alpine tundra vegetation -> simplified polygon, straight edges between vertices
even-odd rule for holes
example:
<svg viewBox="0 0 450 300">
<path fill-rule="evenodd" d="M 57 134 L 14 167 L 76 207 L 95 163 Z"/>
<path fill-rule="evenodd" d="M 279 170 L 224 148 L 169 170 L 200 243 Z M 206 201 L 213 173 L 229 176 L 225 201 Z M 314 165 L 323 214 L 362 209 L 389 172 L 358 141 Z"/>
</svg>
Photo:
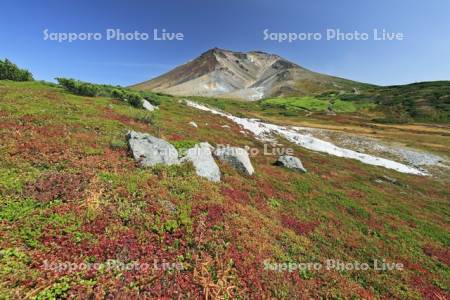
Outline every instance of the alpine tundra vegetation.
<svg viewBox="0 0 450 300">
<path fill-rule="evenodd" d="M 430 90 L 445 91 L 449 83 L 430 83 L 384 88 L 368 87 L 359 94 L 320 93 L 309 96 L 273 98 L 252 102 L 218 98 L 175 96 L 59 78 L 59 84 L 35 81 L 0 80 L 0 219 L 2 228 L 0 238 L 0 299 L 111 298 L 173 298 L 238 299 L 261 298 L 370 299 L 374 298 L 445 299 L 449 297 L 449 177 L 447 156 L 450 145 L 447 112 L 436 114 L 419 110 L 422 105 L 446 107 L 448 96 L 435 94 L 428 104 L 423 104 Z M 376 122 L 394 113 L 385 109 L 385 102 L 398 103 L 397 95 L 407 95 L 413 108 L 417 92 L 424 95 L 415 114 L 400 104 L 398 112 L 409 123 Z M 371 158 L 395 162 L 408 169 L 389 168 L 352 157 L 338 155 L 336 151 L 364 155 L 363 141 L 374 149 Z M 159 108 L 151 111 L 140 105 L 144 99 Z M 333 261 L 335 267 L 327 269 L 307 266 L 325 266 Z M 330 147 L 328 152 L 317 149 L 317 145 Z M 290 149 L 289 153 L 280 153 L 278 149 Z M 429 122 L 437 117 L 442 123 Z M 329 106 L 336 114 L 327 113 Z M 391 153 L 382 149 L 397 149 Z"/>
</svg>

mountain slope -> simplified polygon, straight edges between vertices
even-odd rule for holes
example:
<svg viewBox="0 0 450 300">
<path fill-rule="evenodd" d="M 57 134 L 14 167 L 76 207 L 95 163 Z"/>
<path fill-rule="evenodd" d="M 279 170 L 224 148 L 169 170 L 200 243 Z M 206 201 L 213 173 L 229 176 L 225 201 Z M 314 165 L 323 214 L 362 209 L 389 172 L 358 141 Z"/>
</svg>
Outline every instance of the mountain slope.
<svg viewBox="0 0 450 300">
<path fill-rule="evenodd" d="M 363 84 L 339 78 L 316 73 L 301 67 L 277 55 L 254 51 L 244 53 L 214 48 L 204 53 L 197 58 L 168 72 L 154 79 L 132 86 L 140 90 L 151 90 L 157 92 L 163 92 L 175 95 L 192 96 L 216 96 L 256 100 L 266 97 L 277 96 L 304 95 L 332 90 L 349 92 L 357 90 Z"/>
</svg>

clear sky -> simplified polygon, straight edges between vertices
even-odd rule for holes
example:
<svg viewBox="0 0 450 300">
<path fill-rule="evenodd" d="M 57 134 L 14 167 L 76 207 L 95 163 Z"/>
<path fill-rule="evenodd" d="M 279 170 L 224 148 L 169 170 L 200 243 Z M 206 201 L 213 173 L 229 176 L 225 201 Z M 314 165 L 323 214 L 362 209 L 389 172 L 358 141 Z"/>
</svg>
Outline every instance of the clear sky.
<svg viewBox="0 0 450 300">
<path fill-rule="evenodd" d="M 2 0 L 0 6 L 0 58 L 8 58 L 33 72 L 36 79 L 51 80 L 55 77 L 70 77 L 93 82 L 127 85 L 147 80 L 191 59 L 210 48 L 215 47 L 239 51 L 260 50 L 277 54 L 311 70 L 355 80 L 385 85 L 434 80 L 450 80 L 450 0 L 388 0 L 366 1 L 356 0 L 330 1 L 320 0 L 311 1 L 293 0 L 126 0 L 84 0 L 72 1 L 50 0 L 29 1 L 21 0 Z M 100 32 L 104 38 L 99 41 L 75 41 L 71 43 L 44 40 L 44 29 L 50 32 Z M 282 42 L 264 39 L 265 28 L 272 32 L 317 32 L 323 35 L 323 40 Z M 117 28 L 124 32 L 138 31 L 152 33 L 148 41 L 107 41 L 105 31 L 109 28 Z M 339 29 L 343 32 L 369 32 L 371 37 L 366 41 L 346 41 L 326 40 L 326 29 Z M 372 32 L 375 28 L 392 32 L 402 32 L 405 36 L 404 41 L 373 41 Z M 184 33 L 184 41 L 153 41 L 153 31 L 155 29 Z"/>
</svg>

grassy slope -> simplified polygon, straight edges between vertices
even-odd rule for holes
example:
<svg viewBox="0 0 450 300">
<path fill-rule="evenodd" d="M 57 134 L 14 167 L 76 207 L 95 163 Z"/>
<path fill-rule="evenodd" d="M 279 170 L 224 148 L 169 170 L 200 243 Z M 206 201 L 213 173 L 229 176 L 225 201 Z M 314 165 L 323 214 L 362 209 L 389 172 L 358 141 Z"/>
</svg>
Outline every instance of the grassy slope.
<svg viewBox="0 0 450 300">
<path fill-rule="evenodd" d="M 258 102 L 259 106 L 267 109 L 274 108 L 282 109 L 281 113 L 287 116 L 297 116 L 302 114 L 301 110 L 317 113 L 323 112 L 330 108 L 335 112 L 341 114 L 358 112 L 368 120 L 374 119 L 379 123 L 390 123 L 394 124 L 418 122 L 439 123 L 450 123 L 450 81 L 435 81 L 433 82 L 424 82 L 404 85 L 380 87 L 365 85 L 358 86 L 358 93 L 333 91 L 310 93 L 302 97 L 282 97 L 266 99 Z"/>
<path fill-rule="evenodd" d="M 319 99 L 312 97 L 292 97 L 288 98 L 276 98 L 266 99 L 261 102 L 262 107 L 276 107 L 288 110 L 305 110 L 315 112 L 320 112 L 327 111 L 329 107 L 333 111 L 337 113 L 352 113 L 362 109 L 367 108 L 374 107 L 374 104 L 364 104 L 356 102 L 350 101 L 343 101 L 338 99 L 334 99 L 333 101 L 323 99 Z"/>
<path fill-rule="evenodd" d="M 380 120 L 391 123 L 408 122 L 413 121 L 450 123 L 450 81 L 433 81 L 431 82 L 423 82 L 404 85 L 389 86 L 383 87 L 366 87 L 361 90 L 359 94 L 348 94 L 338 95 L 337 98 L 349 101 L 365 101 L 369 100 L 374 102 L 378 105 L 378 109 L 383 112 L 385 116 Z"/>
<path fill-rule="evenodd" d="M 0 82 L 0 217 L 1 223 L 0 298 L 62 295 L 134 296 L 139 295 L 176 297 L 181 294 L 194 298 L 202 296 L 205 292 L 221 294 L 225 288 L 242 297 L 272 296 L 279 298 L 352 298 L 391 297 L 409 299 L 448 297 L 450 292 L 447 279 L 450 275 L 448 246 L 450 242 L 448 200 L 450 196 L 447 186 L 430 178 L 416 177 L 308 151 L 287 143 L 303 161 L 309 173 L 299 174 L 272 166 L 275 157 L 259 155 L 252 158 L 257 174 L 250 178 L 242 176 L 222 163 L 223 181 L 218 185 L 196 177 L 190 165 L 142 169 L 136 166 L 126 149 L 124 135 L 129 129 L 148 132 L 173 142 L 192 141 L 208 141 L 213 144 L 248 145 L 262 150 L 262 144 L 240 133 L 240 128 L 227 120 L 211 114 L 201 113 L 173 100 L 165 100 L 155 115 L 109 99 L 72 96 L 57 89 L 37 83 Z M 281 262 L 319 262 L 334 258 L 343 261 L 370 262 L 374 259 L 405 263 L 406 270 L 389 272 L 367 271 L 272 272 L 263 270 L 264 259 Z M 154 260 L 183 263 L 184 271 L 165 272 L 160 270 L 57 273 L 42 268 L 43 261 L 104 262 L 108 259 L 147 262 L 152 265 Z M 374 179 L 381 175 L 394 176 L 402 185 L 375 183 Z M 188 121 L 195 121 L 200 128 L 189 127 Z"/>
</svg>

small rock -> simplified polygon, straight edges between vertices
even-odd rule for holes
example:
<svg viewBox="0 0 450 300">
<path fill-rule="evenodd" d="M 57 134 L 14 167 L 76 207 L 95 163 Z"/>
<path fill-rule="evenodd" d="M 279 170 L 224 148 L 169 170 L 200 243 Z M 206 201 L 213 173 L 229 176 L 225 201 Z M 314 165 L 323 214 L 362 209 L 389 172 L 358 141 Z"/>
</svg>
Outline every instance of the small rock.
<svg viewBox="0 0 450 300">
<path fill-rule="evenodd" d="M 156 109 L 158 109 L 158 107 L 153 105 L 149 102 L 147 100 L 143 100 L 143 106 L 146 110 L 153 111 Z"/>
<path fill-rule="evenodd" d="M 327 115 L 330 115 L 335 116 L 336 114 L 333 110 L 332 108 L 328 108 L 326 112 Z"/>
<path fill-rule="evenodd" d="M 399 182 L 396 179 L 388 176 L 382 176 L 381 179 L 388 182 L 393 184 L 397 184 Z"/>
<path fill-rule="evenodd" d="M 404 188 L 408 188 L 409 186 L 406 184 L 401 182 L 394 178 L 387 176 L 384 175 L 374 179 L 375 182 L 378 183 L 388 183 L 396 185 Z"/>
<path fill-rule="evenodd" d="M 287 155 L 281 155 L 277 160 L 275 163 L 275 165 L 282 166 L 291 169 L 303 172 L 304 173 L 308 172 L 307 171 L 303 166 L 301 160 L 298 158 L 293 156 Z"/>
<path fill-rule="evenodd" d="M 147 134 L 133 131 L 129 131 L 127 135 L 128 141 L 129 146 L 132 152 L 135 159 L 143 166 L 153 166 L 159 164 L 171 165 L 175 164 L 179 164 L 178 153 L 175 147 L 169 143 L 163 140 Z"/>
<path fill-rule="evenodd" d="M 208 143 L 201 143 L 196 145 L 192 148 L 188 149 L 185 157 L 180 161 L 188 161 L 192 162 L 196 171 L 197 175 L 206 178 L 211 181 L 215 182 L 219 182 L 221 174 L 220 170 L 215 161 L 212 155 L 212 151 L 215 149 Z"/>
<path fill-rule="evenodd" d="M 214 153 L 219 159 L 228 163 L 238 170 L 248 175 L 252 175 L 254 173 L 254 169 L 251 163 L 248 153 L 245 149 L 236 147 L 225 147 L 217 149 Z"/>
<path fill-rule="evenodd" d="M 223 125 L 220 127 L 225 128 L 230 128 L 230 126 L 228 125 Z"/>
<path fill-rule="evenodd" d="M 190 124 L 190 125 L 196 128 L 198 128 L 198 125 L 194 122 L 192 121 L 188 123 Z"/>
</svg>

